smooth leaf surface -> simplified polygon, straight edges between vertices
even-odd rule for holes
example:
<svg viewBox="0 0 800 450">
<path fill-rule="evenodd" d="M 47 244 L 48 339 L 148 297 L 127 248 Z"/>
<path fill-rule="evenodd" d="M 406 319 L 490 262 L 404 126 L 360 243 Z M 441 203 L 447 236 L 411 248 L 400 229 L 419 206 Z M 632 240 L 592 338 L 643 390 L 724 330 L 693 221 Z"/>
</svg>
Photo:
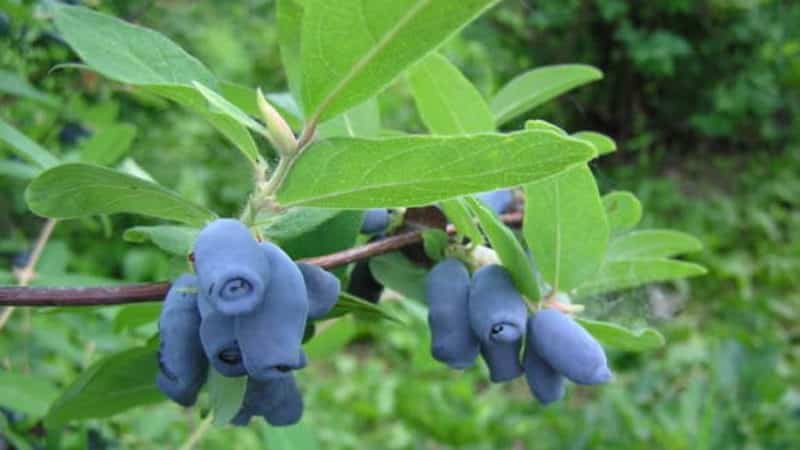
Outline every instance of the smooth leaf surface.
<svg viewBox="0 0 800 450">
<path fill-rule="evenodd" d="M 375 304 L 342 291 L 334 308 L 327 314 L 325 318 L 332 318 L 339 317 L 346 314 L 351 314 L 357 317 L 367 319 L 378 319 L 391 321 L 400 324 L 404 324 L 401 320 L 395 316 L 389 313 L 383 308 Z"/>
<path fill-rule="evenodd" d="M 137 26 L 108 15 L 98 13 L 86 8 L 68 6 L 60 4 L 54 8 L 54 19 L 56 27 L 62 36 L 84 61 L 88 65 L 107 77 L 125 83 L 136 85 L 183 85 L 190 86 L 195 80 L 207 86 L 215 87 L 216 78 L 202 63 L 164 36 L 152 30 Z"/>
<path fill-rule="evenodd" d="M 162 310 L 162 303 L 142 303 L 140 304 L 128 305 L 121 308 L 114 317 L 113 323 L 114 331 L 119 333 L 128 330 L 133 330 L 142 326 L 152 324 L 154 328 Z"/>
<path fill-rule="evenodd" d="M 34 418 L 40 418 L 46 413 L 52 401 L 58 397 L 59 393 L 57 389 L 49 379 L 29 373 L 13 373 L 4 369 L 0 374 L 0 405 L 28 415 Z"/>
<path fill-rule="evenodd" d="M 59 163 L 59 160 L 48 151 L 4 121 L 0 118 L 0 141 L 4 142 L 10 146 L 10 150 L 19 157 L 41 168 L 49 168 Z"/>
<path fill-rule="evenodd" d="M 699 265 L 683 261 L 655 258 L 644 258 L 638 259 L 606 262 L 593 279 L 585 283 L 577 289 L 576 296 L 581 297 L 589 295 L 605 293 L 639 286 L 651 283 L 680 279 L 702 275 L 706 273 L 706 269 Z"/>
<path fill-rule="evenodd" d="M 497 254 L 502 264 L 509 272 L 518 290 L 530 301 L 538 301 L 541 297 L 540 289 L 534 276 L 534 269 L 521 244 L 514 234 L 486 205 L 474 198 L 467 198 L 468 203 L 475 214 L 492 247 Z"/>
<path fill-rule="evenodd" d="M 613 323 L 577 318 L 577 321 L 604 346 L 624 351 L 635 352 L 642 352 L 652 350 L 663 346 L 666 342 L 664 336 L 656 330 L 652 328 L 645 328 L 635 331 Z"/>
<path fill-rule="evenodd" d="M 407 298 L 421 300 L 425 300 L 425 281 L 428 271 L 423 267 L 415 265 L 410 261 L 400 252 L 392 252 L 369 259 L 369 268 L 372 274 L 381 284 L 390 289 L 399 293 Z"/>
<path fill-rule="evenodd" d="M 243 401 L 247 383 L 247 377 L 225 377 L 221 375 L 215 370 L 209 370 L 208 380 L 206 385 L 209 397 L 209 403 L 214 415 L 214 423 L 217 425 L 224 425 L 229 423 L 236 415 L 240 409 Z"/>
<path fill-rule="evenodd" d="M 276 15 L 278 38 L 281 60 L 287 79 L 290 90 L 295 97 L 300 99 L 301 68 L 301 43 L 302 21 L 304 12 L 303 7 L 303 1 L 297 0 L 277 0 L 276 9 Z"/>
<path fill-rule="evenodd" d="M 379 106 L 377 101 L 373 98 L 342 113 L 321 124 L 318 128 L 316 136 L 320 139 L 324 139 L 334 137 L 378 137 L 381 127 Z"/>
<path fill-rule="evenodd" d="M 466 136 L 410 136 L 378 139 L 336 138 L 318 142 L 305 151 L 298 159 L 277 194 L 278 201 L 284 206 L 301 205 L 334 208 L 359 208 L 420 206 L 463 195 L 524 184 L 543 179 L 585 162 L 595 156 L 595 149 L 585 142 L 543 131 L 522 131 L 509 134 L 481 134 Z"/>
<path fill-rule="evenodd" d="M 101 129 L 96 132 L 81 145 L 81 160 L 87 162 L 108 166 L 118 162 L 123 156 L 127 154 L 136 135 L 136 128 L 128 124 L 115 124 Z"/>
<path fill-rule="evenodd" d="M 525 189 L 526 204 L 523 231 L 535 262 L 545 281 L 557 291 L 569 291 L 592 277 L 602 264 L 609 237 L 608 224 L 594 177 L 588 166 L 582 166 L 543 181 L 527 185 Z"/>
<path fill-rule="evenodd" d="M 471 243 L 478 245 L 482 245 L 484 241 L 483 236 L 476 224 L 470 212 L 463 199 L 455 198 L 456 199 L 443 200 L 439 205 L 447 218 L 456 228 L 458 232 L 470 239 Z"/>
<path fill-rule="evenodd" d="M 396 0 L 389 2 L 380 2 L 356 0 L 303 0 L 304 13 L 301 36 L 302 105 L 309 118 L 322 120 L 332 117 L 378 93 L 407 68 L 433 50 L 492 5 L 497 0 L 464 0 L 457 2 L 449 0 Z"/>
<path fill-rule="evenodd" d="M 581 131 L 572 134 L 572 137 L 586 141 L 594 145 L 598 152 L 598 156 L 604 155 L 613 152 L 617 150 L 617 146 L 615 141 L 606 135 L 592 131 Z"/>
<path fill-rule="evenodd" d="M 611 232 L 616 233 L 622 232 L 633 228 L 638 224 L 641 219 L 642 213 L 642 207 L 640 202 L 632 193 L 625 191 L 614 191 L 603 196 L 602 200 Z"/>
<path fill-rule="evenodd" d="M 33 178 L 41 172 L 41 169 L 28 164 L 15 161 L 0 160 L 0 177 L 4 177 L 15 178 L 25 180 L 29 180 Z"/>
<path fill-rule="evenodd" d="M 37 101 L 47 106 L 53 107 L 58 106 L 59 102 L 57 98 L 42 92 L 34 87 L 24 78 L 13 72 L 5 70 L 0 70 L 0 93 L 5 93 L 32 100 Z"/>
<path fill-rule="evenodd" d="M 26 192 L 27 203 L 34 213 L 47 217 L 65 219 L 101 214 L 128 213 L 138 214 L 186 223 L 190 225 L 201 226 L 215 218 L 214 213 L 183 198 L 157 184 L 107 168 L 80 163 L 69 163 L 54 167 L 44 172 L 31 182 Z"/>
<path fill-rule="evenodd" d="M 58 428 L 69 421 L 93 418 L 105 418 L 137 406 L 159 402 L 165 398 L 157 388 L 155 381 L 157 372 L 157 342 L 145 347 L 130 349 L 99 360 L 87 370 L 81 373 L 52 405 L 45 420 L 48 427 Z"/>
<path fill-rule="evenodd" d="M 323 255 L 351 248 L 356 244 L 363 218 L 363 212 L 349 210 L 343 211 L 339 210 L 334 216 L 315 227 L 308 229 L 303 233 L 291 238 L 287 238 L 283 240 L 274 240 L 288 254 L 294 259 L 298 259 Z M 345 268 L 334 269 L 334 273 L 341 276 L 345 273 Z"/>
<path fill-rule="evenodd" d="M 602 72 L 591 66 L 575 64 L 549 66 L 535 69 L 517 76 L 500 89 L 492 99 L 490 103 L 497 124 L 501 125 L 534 108 L 576 87 L 602 78 Z"/>
<path fill-rule="evenodd" d="M 560 135 L 566 136 L 568 133 L 563 129 L 556 125 L 541 119 L 536 119 L 534 120 L 527 120 L 525 123 L 525 129 L 530 130 L 546 130 L 554 132 Z"/>
<path fill-rule="evenodd" d="M 193 85 L 208 102 L 213 107 L 245 127 L 257 132 L 263 136 L 269 137 L 269 133 L 265 127 L 225 98 L 208 87 L 198 82 L 194 82 Z"/>
<path fill-rule="evenodd" d="M 284 242 L 298 238 L 332 219 L 341 212 L 340 210 L 319 208 L 310 208 L 299 207 L 289 209 L 283 214 L 269 218 L 263 225 L 263 232 L 266 237 L 275 242 Z"/>
<path fill-rule="evenodd" d="M 666 229 L 662 230 L 645 230 L 633 231 L 612 240 L 609 245 L 606 258 L 610 260 L 621 260 L 641 258 L 664 258 L 702 250 L 702 243 L 692 235 L 678 231 Z"/>
<path fill-rule="evenodd" d="M 356 321 L 351 317 L 345 316 L 332 321 L 331 325 L 319 330 L 318 334 L 309 342 L 304 345 L 304 349 L 309 359 L 315 361 L 334 356 L 341 350 L 354 338 L 358 335 L 358 327 Z"/>
<path fill-rule="evenodd" d="M 152 242 L 156 246 L 172 254 L 180 256 L 185 256 L 191 253 L 194 243 L 200 231 L 200 228 L 172 225 L 157 225 L 155 226 L 138 226 L 126 230 L 123 235 L 123 239 L 129 242 L 140 243 Z"/>
<path fill-rule="evenodd" d="M 423 122 L 432 134 L 463 134 L 495 131 L 494 119 L 487 103 L 472 83 L 445 57 L 435 52 L 412 67 L 408 76 L 417 109 Z"/>
</svg>

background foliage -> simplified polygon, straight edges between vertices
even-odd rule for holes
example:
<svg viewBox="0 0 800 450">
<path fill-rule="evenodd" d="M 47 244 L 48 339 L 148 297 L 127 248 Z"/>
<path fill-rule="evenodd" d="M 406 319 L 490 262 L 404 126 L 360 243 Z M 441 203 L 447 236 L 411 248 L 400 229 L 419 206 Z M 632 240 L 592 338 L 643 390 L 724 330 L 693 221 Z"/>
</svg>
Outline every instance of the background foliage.
<svg viewBox="0 0 800 450">
<path fill-rule="evenodd" d="M 537 116 L 570 130 L 593 129 L 616 138 L 620 151 L 593 164 L 603 189 L 627 189 L 637 194 L 645 206 L 644 226 L 674 227 L 700 236 L 706 250 L 691 257 L 710 268 L 710 275 L 692 281 L 598 298 L 588 305 L 594 317 L 634 324 L 651 323 L 666 334 L 668 346 L 645 354 L 611 353 L 616 382 L 602 389 L 573 389 L 565 403 L 543 409 L 529 398 L 522 380 L 503 386 L 486 385 L 478 368 L 460 375 L 434 363 L 429 356 L 423 309 L 413 301 L 386 302 L 386 307 L 409 326 L 346 320 L 327 330 L 309 353 L 314 363 L 300 375 L 308 406 L 302 425 L 286 430 L 216 428 L 209 432 L 200 448 L 285 448 L 286 441 L 305 448 L 651 448 L 676 449 L 729 448 L 766 449 L 792 448 L 800 439 L 800 296 L 794 276 L 800 272 L 800 167 L 798 113 L 800 106 L 800 5 L 779 1 L 670 0 L 647 5 L 621 0 L 505 1 L 447 45 L 443 51 L 486 94 L 493 93 L 519 71 L 546 64 L 587 63 L 604 70 L 605 78 L 538 108 Z M 0 1 L 10 27 L 0 35 L 0 116 L 39 142 L 64 154 L 87 144 L 64 139 L 64 126 L 78 124 L 95 132 L 114 126 L 135 128 L 128 160 L 182 195 L 216 211 L 233 215 L 250 184 L 246 163 L 212 128 L 186 111 L 83 71 L 51 68 L 76 60 L 34 2 Z M 154 442 L 173 449 L 186 440 L 198 417 L 165 402 L 100 421 L 94 420 L 66 428 L 62 436 L 37 436 L 27 421 L 100 356 L 145 342 L 153 327 L 118 318 L 136 316 L 144 307 L 60 311 L 20 310 L 0 335 L 0 366 L 27 376 L 12 378 L 11 371 L 0 373 L 0 400 L 8 407 L 0 421 L 5 439 L 20 450 L 50 443 L 51 448 L 151 448 Z M 273 2 L 156 2 L 138 1 L 88 1 L 99 9 L 161 31 L 203 61 L 219 78 L 276 91 L 286 85 L 278 54 Z M 81 220 L 61 224 L 40 265 L 41 284 L 82 284 L 112 280 L 151 281 L 169 278 L 180 265 L 160 250 L 119 240 L 120 232 L 134 223 L 122 215 L 109 220 Z M 7 277 L 14 257 L 29 248 L 41 222 L 27 211 L 22 195 L 27 180 L 0 174 L 0 278 Z M 423 132 L 407 81 L 401 79 L 379 98 L 382 119 L 391 128 Z M 21 99 L 18 85 L 4 82 L 8 73 L 26 78 L 39 94 Z"/>
</svg>

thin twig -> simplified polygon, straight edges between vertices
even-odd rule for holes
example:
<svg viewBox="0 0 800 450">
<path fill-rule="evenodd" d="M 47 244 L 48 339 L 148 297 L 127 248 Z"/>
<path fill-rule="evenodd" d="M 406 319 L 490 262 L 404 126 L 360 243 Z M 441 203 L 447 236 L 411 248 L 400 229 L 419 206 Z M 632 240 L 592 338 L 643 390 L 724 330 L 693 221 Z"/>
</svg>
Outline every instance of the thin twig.
<svg viewBox="0 0 800 450">
<path fill-rule="evenodd" d="M 89 306 L 108 305 L 162 301 L 171 285 L 168 281 L 158 283 L 87 287 L 71 287 L 67 288 L 53 287 L 16 287 L 0 288 L 0 305 L 11 306 Z M 315 264 L 326 269 L 331 269 L 393 251 L 421 242 L 423 230 L 403 232 L 360 246 L 327 255 L 301 260 L 305 262 Z M 503 222 L 511 226 L 519 226 L 522 220 L 522 212 L 517 212 L 500 216 Z M 452 225 L 447 228 L 448 234 L 455 235 L 456 229 Z"/>
<path fill-rule="evenodd" d="M 200 441 L 208 431 L 213 421 L 213 414 L 209 413 L 206 418 L 202 421 L 189 437 L 179 449 L 180 450 L 192 450 Z"/>
</svg>

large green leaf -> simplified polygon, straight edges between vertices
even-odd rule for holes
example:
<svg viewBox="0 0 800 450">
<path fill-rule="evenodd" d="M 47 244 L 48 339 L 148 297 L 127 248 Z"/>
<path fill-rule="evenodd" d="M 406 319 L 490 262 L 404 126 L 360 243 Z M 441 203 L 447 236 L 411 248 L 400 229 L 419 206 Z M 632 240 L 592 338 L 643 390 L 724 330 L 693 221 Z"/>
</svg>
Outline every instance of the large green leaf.
<svg viewBox="0 0 800 450">
<path fill-rule="evenodd" d="M 663 335 L 656 330 L 651 328 L 646 328 L 634 331 L 613 323 L 578 318 L 577 321 L 604 346 L 620 350 L 634 352 L 641 352 L 650 350 L 661 347 L 665 344 L 665 339 Z"/>
<path fill-rule="evenodd" d="M 277 26 L 281 60 L 285 71 L 290 90 L 295 98 L 299 98 L 300 94 L 301 72 L 301 40 L 303 9 L 303 0 L 278 0 L 276 6 Z"/>
<path fill-rule="evenodd" d="M 603 196 L 602 200 L 611 232 L 616 233 L 628 230 L 636 226 L 641 219 L 642 213 L 642 207 L 640 202 L 632 193 L 625 191 L 614 191 Z"/>
<path fill-rule="evenodd" d="M 17 74 L 13 72 L 5 70 L 0 70 L 0 93 L 5 93 L 37 101 L 45 105 L 52 107 L 58 106 L 58 99 L 42 92 L 30 85 L 28 81 Z"/>
<path fill-rule="evenodd" d="M 587 166 L 581 166 L 559 175 L 537 183 L 528 184 L 525 188 L 525 202 L 524 235 L 534 257 L 535 262 L 545 281 L 558 291 L 569 291 L 589 279 L 596 273 L 603 261 L 609 236 L 607 221 L 593 174 Z"/>
<path fill-rule="evenodd" d="M 418 112 L 429 131 L 435 134 L 465 134 L 495 131 L 495 125 L 491 110 L 480 93 L 449 60 L 440 54 L 433 53 L 415 65 L 409 72 L 409 79 Z"/>
<path fill-rule="evenodd" d="M 285 206 L 302 205 L 335 208 L 361 208 L 419 206 L 467 194 L 524 184 L 543 179 L 585 162 L 595 156 L 595 149 L 588 143 L 546 131 L 521 131 L 509 134 L 488 133 L 465 136 L 410 136 L 379 139 L 337 138 L 316 142 L 299 157 L 277 194 L 278 201 Z"/>
<path fill-rule="evenodd" d="M 126 230 L 123 235 L 123 239 L 130 242 L 140 243 L 151 242 L 158 247 L 172 254 L 180 256 L 185 256 L 191 253 L 194 243 L 200 231 L 200 228 L 172 225 L 157 225 L 155 226 L 138 226 Z"/>
<path fill-rule="evenodd" d="M 214 423 L 218 425 L 224 425 L 229 423 L 236 415 L 240 409 L 243 401 L 247 383 L 247 376 L 235 377 L 225 377 L 221 375 L 215 370 L 210 370 L 207 385 L 206 385 L 209 396 L 209 403 L 214 415 Z"/>
<path fill-rule="evenodd" d="M 641 230 L 627 233 L 612 240 L 608 248 L 606 259 L 611 260 L 623 260 L 641 258 L 664 258 L 692 252 L 696 252 L 702 250 L 702 243 L 692 235 L 673 230 Z"/>
<path fill-rule="evenodd" d="M 581 285 L 576 291 L 577 297 L 610 292 L 644 285 L 649 283 L 673 280 L 702 275 L 706 273 L 706 269 L 700 265 L 682 261 L 659 258 L 643 258 L 637 259 L 606 262 L 594 278 Z"/>
<path fill-rule="evenodd" d="M 212 88 L 216 83 L 215 77 L 202 63 L 164 36 L 154 31 L 134 25 L 111 16 L 98 13 L 84 7 L 73 7 L 60 4 L 54 8 L 54 19 L 56 27 L 62 36 L 84 61 L 88 65 L 107 77 L 125 83 L 137 85 L 190 85 L 194 80 Z"/>
<path fill-rule="evenodd" d="M 128 124 L 115 124 L 101 129 L 94 133 L 89 139 L 82 143 L 81 148 L 81 159 L 84 161 L 101 165 L 111 165 L 115 163 L 127 153 L 136 135 L 136 128 Z"/>
<path fill-rule="evenodd" d="M 21 158 L 42 168 L 49 168 L 59 163 L 59 160 L 48 151 L 7 123 L 0 119 L 0 141 L 4 141 L 11 147 L 11 151 Z"/>
<path fill-rule="evenodd" d="M 499 90 L 490 103 L 496 121 L 498 125 L 505 123 L 530 110 L 574 88 L 595 80 L 602 78 L 602 72 L 591 66 L 575 64 L 542 67 L 529 71 L 517 76 Z"/>
<path fill-rule="evenodd" d="M 298 259 L 328 254 L 350 248 L 355 245 L 363 219 L 363 211 L 339 211 L 329 219 L 312 228 L 303 227 L 306 231 L 293 237 L 285 236 L 282 240 L 274 239 L 283 249 L 287 253 L 294 259 Z"/>
<path fill-rule="evenodd" d="M 409 66 L 433 50 L 492 5 L 497 0 L 396 0 L 389 2 L 354 0 L 303 0 L 304 13 L 301 38 L 302 103 L 307 116 L 315 120 L 323 120 L 334 116 L 378 93 Z"/>
<path fill-rule="evenodd" d="M 61 219 L 67 219 L 99 214 L 110 214 L 126 212 L 182 222 L 190 225 L 201 226 L 215 218 L 214 213 L 183 198 L 157 184 L 107 168 L 81 163 L 69 163 L 54 167 L 45 171 L 32 181 L 26 192 L 26 200 L 32 211 L 42 216 Z"/>
<path fill-rule="evenodd" d="M 376 100 L 372 98 L 363 103 L 352 108 L 345 112 L 334 117 L 320 125 L 317 130 L 317 138 L 324 139 L 334 137 L 378 137 L 381 127 L 379 106 Z"/>
<path fill-rule="evenodd" d="M 59 392 L 51 381 L 45 378 L 31 374 L 14 373 L 4 369 L 0 374 L 0 405 L 28 415 L 34 418 L 40 418 L 46 413 L 50 405 L 58 396 Z"/>
<path fill-rule="evenodd" d="M 194 82 L 193 85 L 204 98 L 208 101 L 209 105 L 215 108 L 221 113 L 226 115 L 243 126 L 257 132 L 263 136 L 269 137 L 269 133 L 263 125 L 229 101 L 223 96 L 210 88 L 198 82 Z"/>
<path fill-rule="evenodd" d="M 81 374 L 61 395 L 52 405 L 45 420 L 48 427 L 59 428 L 69 421 L 93 418 L 106 418 L 134 407 L 163 401 L 164 397 L 157 388 L 155 381 L 157 372 L 157 341 L 147 346 L 127 350 L 102 359 Z"/>
<path fill-rule="evenodd" d="M 510 273 L 517 288 L 528 300 L 535 301 L 540 300 L 541 294 L 536 280 L 534 276 L 534 269 L 521 244 L 512 231 L 501 222 L 491 209 L 475 198 L 468 198 L 467 200 L 471 208 L 475 213 L 492 247 L 497 254 L 502 264 Z"/>
</svg>

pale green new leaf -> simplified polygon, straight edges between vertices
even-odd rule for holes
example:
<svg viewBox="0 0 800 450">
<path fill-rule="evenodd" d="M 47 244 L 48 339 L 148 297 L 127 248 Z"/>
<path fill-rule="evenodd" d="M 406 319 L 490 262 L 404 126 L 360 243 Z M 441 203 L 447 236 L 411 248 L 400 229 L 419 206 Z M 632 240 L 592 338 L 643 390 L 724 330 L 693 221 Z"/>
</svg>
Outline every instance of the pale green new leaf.
<svg viewBox="0 0 800 450">
<path fill-rule="evenodd" d="M 190 86 L 194 80 L 212 88 L 216 83 L 215 77 L 202 63 L 167 38 L 155 31 L 134 25 L 111 16 L 95 12 L 89 9 L 60 4 L 54 7 L 54 19 L 56 27 L 62 36 L 84 61 L 88 65 L 107 77 L 121 82 L 136 85 L 183 85 Z"/>
<path fill-rule="evenodd" d="M 256 89 L 225 81 L 218 82 L 220 94 L 227 100 L 244 112 L 254 117 L 261 117 L 261 112 L 257 103 L 257 91 Z M 277 110 L 294 131 L 302 128 L 302 117 L 294 100 L 289 93 L 284 92 L 280 93 L 267 93 L 265 96 L 272 106 Z"/>
<path fill-rule="evenodd" d="M 642 207 L 640 202 L 632 193 L 625 191 L 614 191 L 603 196 L 602 200 L 611 233 L 618 233 L 634 228 L 638 224 L 641 219 L 642 213 Z"/>
<path fill-rule="evenodd" d="M 6 142 L 10 146 L 10 150 L 22 159 L 23 159 L 45 169 L 53 166 L 59 163 L 59 160 L 48 151 L 7 123 L 0 118 L 0 141 Z"/>
<path fill-rule="evenodd" d="M 607 252 L 606 260 L 626 260 L 640 258 L 664 258 L 702 250 L 702 243 L 692 235 L 678 231 L 666 229 L 662 230 L 647 230 L 633 231 L 615 238 L 610 242 Z"/>
<path fill-rule="evenodd" d="M 510 273 L 518 290 L 530 301 L 538 301 L 541 296 L 538 284 L 534 276 L 534 269 L 521 244 L 512 231 L 502 223 L 494 213 L 486 205 L 471 196 L 467 201 L 479 220 L 481 227 L 486 234 L 490 244 L 497 254 L 502 264 Z"/>
<path fill-rule="evenodd" d="M 661 333 L 652 328 L 645 328 L 634 331 L 613 323 L 577 318 L 577 322 L 582 326 L 600 342 L 603 346 L 629 352 L 642 352 L 652 350 L 661 347 L 665 344 L 665 338 Z"/>
<path fill-rule="evenodd" d="M 34 87 L 25 79 L 13 72 L 5 70 L 0 70 L 0 93 L 5 93 L 37 101 L 45 105 L 52 107 L 58 106 L 59 102 L 56 98 L 40 91 Z"/>
<path fill-rule="evenodd" d="M 157 225 L 155 226 L 138 226 L 126 230 L 123 235 L 123 239 L 129 242 L 140 243 L 151 242 L 156 246 L 172 254 L 180 256 L 185 256 L 191 253 L 193 246 L 200 229 L 191 227 L 172 225 Z"/>
<path fill-rule="evenodd" d="M 115 124 L 101 129 L 96 132 L 88 139 L 81 144 L 81 160 L 88 162 L 106 166 L 114 164 L 128 152 L 133 141 L 136 135 L 136 128 L 128 124 Z"/>
<path fill-rule="evenodd" d="M 542 67 L 524 73 L 516 77 L 500 89 L 490 103 L 497 124 L 501 125 L 538 106 L 576 87 L 602 78 L 602 72 L 592 66 L 577 64 L 567 64 Z"/>
<path fill-rule="evenodd" d="M 215 370 L 209 370 L 207 386 L 209 398 L 209 406 L 213 412 L 214 422 L 217 425 L 226 425 L 233 419 L 241 408 L 246 389 L 247 381 L 247 376 L 235 377 L 225 377 L 221 375 Z"/>
<path fill-rule="evenodd" d="M 418 111 L 428 130 L 434 134 L 465 134 L 495 131 L 495 126 L 491 111 L 480 93 L 448 59 L 440 54 L 433 53 L 412 67 L 408 76 Z"/>
<path fill-rule="evenodd" d="M 524 184 L 543 179 L 586 162 L 595 156 L 595 148 L 584 142 L 545 131 L 522 131 L 509 134 L 488 133 L 465 136 L 409 136 L 379 139 L 337 138 L 317 142 L 305 151 L 298 159 L 277 194 L 278 201 L 284 206 L 302 205 L 335 208 L 359 208 L 420 206 L 463 195 Z"/>
<path fill-rule="evenodd" d="M 157 184 L 107 168 L 81 163 L 68 163 L 46 170 L 30 183 L 26 192 L 26 200 L 32 211 L 42 216 L 61 219 L 75 218 L 99 214 L 129 213 L 138 214 L 182 222 L 190 225 L 201 226 L 215 218 L 214 213 L 183 198 Z"/>
<path fill-rule="evenodd" d="M 667 281 L 702 275 L 706 273 L 706 269 L 700 265 L 682 261 L 659 258 L 642 258 L 632 260 L 610 261 L 606 262 L 594 278 L 580 286 L 576 291 L 576 297 L 605 293 L 634 287 L 656 282 Z"/>
<path fill-rule="evenodd" d="M 383 2 L 356 0 L 303 0 L 304 13 L 301 36 L 302 103 L 305 111 L 312 121 L 323 120 L 334 116 L 378 93 L 407 68 L 433 50 L 496 2 L 497 0 L 398 0 Z"/>
<path fill-rule="evenodd" d="M 556 290 L 565 292 L 577 287 L 594 275 L 602 264 L 609 237 L 608 224 L 594 177 L 588 166 L 582 166 L 542 181 L 525 186 L 525 199 L 524 235 L 544 280 Z"/>
<path fill-rule="evenodd" d="M 572 137 L 586 141 L 594 145 L 598 152 L 598 156 L 611 153 L 617 150 L 616 142 L 606 135 L 592 131 L 581 131 L 572 134 Z"/>
</svg>

